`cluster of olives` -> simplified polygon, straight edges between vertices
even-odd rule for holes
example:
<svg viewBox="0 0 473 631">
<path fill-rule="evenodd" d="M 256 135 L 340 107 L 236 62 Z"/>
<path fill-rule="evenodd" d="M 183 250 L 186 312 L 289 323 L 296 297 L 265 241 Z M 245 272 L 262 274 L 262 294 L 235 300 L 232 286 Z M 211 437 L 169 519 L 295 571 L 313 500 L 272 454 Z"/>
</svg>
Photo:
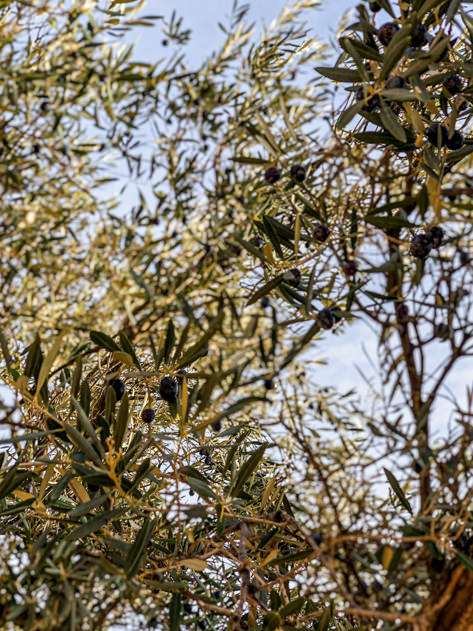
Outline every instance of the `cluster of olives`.
<svg viewBox="0 0 473 631">
<path fill-rule="evenodd" d="M 178 381 L 174 378 L 166 376 L 160 380 L 158 391 L 161 399 L 169 403 L 173 403 L 176 401 L 178 393 Z M 124 396 L 126 388 L 124 381 L 119 378 L 113 378 L 108 383 L 108 387 L 112 388 L 115 394 L 116 402 L 120 401 Z M 141 413 L 141 420 L 150 425 L 155 419 L 155 411 L 151 408 L 144 408 Z M 180 371 L 181 374 L 186 372 L 184 371 Z"/>
<path fill-rule="evenodd" d="M 421 48 L 428 43 L 429 39 L 428 40 L 427 28 L 422 23 L 418 23 L 412 31 L 410 39 L 410 46 L 413 48 Z M 378 39 L 383 46 L 388 46 L 399 29 L 399 25 L 394 22 L 387 22 L 378 29 L 377 34 Z"/>
<path fill-rule="evenodd" d="M 318 223 L 314 227 L 312 236 L 314 240 L 321 243 L 326 241 L 331 233 L 329 229 L 326 225 Z M 294 164 L 290 170 L 290 175 L 292 179 L 298 182 L 304 182 L 306 175 L 306 171 L 305 167 L 299 164 Z M 279 168 L 272 166 L 267 169 L 264 176 L 266 181 L 271 184 L 275 184 L 283 176 Z M 301 279 L 301 274 L 299 270 L 295 268 L 286 272 L 284 276 L 284 280 L 293 287 L 297 287 Z M 254 241 L 257 248 L 262 248 L 264 244 L 263 238 L 257 237 Z M 265 300 L 262 306 L 265 307 L 269 305 L 269 301 Z"/>
<path fill-rule="evenodd" d="M 317 317 L 319 323 L 323 328 L 328 329 L 332 328 L 335 323 L 340 320 L 338 307 L 331 307 L 328 309 L 322 309 L 319 313 Z M 325 242 L 328 238 L 330 234 L 330 230 L 325 224 L 319 223 L 314 226 L 312 234 L 314 241 L 321 243 Z M 285 272 L 283 278 L 289 285 L 297 288 L 301 280 L 301 271 L 295 267 Z M 267 169 L 264 176 L 267 183 L 274 184 L 283 176 L 279 168 L 272 166 Z M 306 176 L 306 171 L 303 166 L 296 164 L 291 167 L 290 172 L 291 178 L 299 182 L 303 182 Z M 343 265 L 343 271 L 347 277 L 352 277 L 358 272 L 358 265 L 355 260 L 347 259 Z M 256 247 L 262 248 L 265 242 L 258 236 L 254 241 Z M 261 306 L 264 308 L 268 307 L 270 303 L 268 297 L 264 296 L 261 301 Z M 272 380 L 266 380 L 265 385 L 267 389 L 272 389 Z M 400 87 L 400 81 L 396 85 L 391 80 L 391 87 Z M 271 386 L 267 386 L 270 381 Z"/>
<path fill-rule="evenodd" d="M 161 399 L 171 404 L 175 403 L 177 399 L 179 383 L 182 383 L 183 377 L 188 373 L 182 369 L 177 372 L 177 377 L 175 378 L 168 376 L 163 377 L 159 384 L 158 392 Z M 109 382 L 107 387 L 112 387 L 115 393 L 116 401 L 120 401 L 123 397 L 126 388 L 124 381 L 118 378 L 112 378 Z M 153 423 L 156 417 L 154 408 L 144 408 L 141 413 L 141 419 L 144 423 L 149 424 Z M 212 422 L 212 429 L 216 432 L 220 432 L 222 428 L 221 421 Z M 273 386 L 273 380 L 266 380 L 265 385 L 268 390 Z M 211 465 L 211 458 L 207 452 L 205 462 Z"/>
<path fill-rule="evenodd" d="M 459 131 L 455 129 L 450 136 L 447 127 L 437 122 L 436 122 L 429 126 L 426 132 L 426 137 L 431 144 L 437 147 L 442 147 L 446 146 L 449 150 L 458 150 L 462 148 L 464 144 L 464 139 L 463 134 Z"/>
<path fill-rule="evenodd" d="M 426 138 L 431 144 L 437 147 L 446 147 L 453 151 L 461 149 L 465 141 L 461 132 L 454 130 L 450 135 L 447 127 L 435 121 L 426 131 Z M 360 86 L 357 90 L 355 95 L 357 100 L 364 102 L 362 110 L 369 113 L 381 106 L 380 99 L 377 94 L 369 95 L 364 87 Z M 376 32 L 378 40 L 384 47 L 388 46 L 400 28 L 396 22 L 386 22 Z M 409 44 L 413 48 L 421 48 L 427 44 L 429 40 L 427 29 L 424 24 L 418 23 L 412 31 Z M 456 75 L 450 75 L 443 82 L 444 89 L 451 97 L 460 93 L 464 87 L 461 78 Z M 406 87 L 406 82 L 402 77 L 394 76 L 387 79 L 384 89 L 401 89 Z M 376 13 L 382 8 L 378 2 L 373 1 L 369 3 L 370 11 Z M 393 101 L 390 105 L 395 114 L 400 112 L 400 106 Z"/>
<path fill-rule="evenodd" d="M 423 260 L 428 256 L 432 249 L 436 249 L 440 247 L 444 240 L 444 232 L 442 228 L 438 226 L 432 226 L 425 232 L 416 234 L 411 240 L 409 253 L 415 258 Z M 434 325 L 433 336 L 439 338 L 443 341 L 449 338 L 451 333 L 449 325 L 444 323 Z M 396 306 L 397 319 L 400 324 L 407 324 L 409 317 L 408 306 L 404 303 L 398 303 Z"/>
<path fill-rule="evenodd" d="M 291 167 L 290 171 L 290 175 L 291 179 L 297 182 L 302 183 L 306 178 L 306 168 L 300 164 L 296 164 Z M 270 184 L 274 184 L 280 180 L 282 176 L 282 172 L 279 168 L 275 166 L 270 166 L 265 172 L 265 178 L 266 182 Z"/>
</svg>

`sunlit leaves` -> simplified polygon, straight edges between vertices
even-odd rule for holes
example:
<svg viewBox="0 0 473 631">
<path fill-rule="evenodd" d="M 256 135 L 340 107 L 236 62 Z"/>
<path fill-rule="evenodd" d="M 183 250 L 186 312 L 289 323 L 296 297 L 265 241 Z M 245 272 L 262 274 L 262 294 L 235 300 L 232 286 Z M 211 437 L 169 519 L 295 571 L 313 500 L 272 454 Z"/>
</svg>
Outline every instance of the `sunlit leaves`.
<svg viewBox="0 0 473 631">
<path fill-rule="evenodd" d="M 342 37 L 339 61 L 323 58 L 302 21 L 316 0 L 295 2 L 261 36 L 247 23 L 248 7 L 235 5 L 220 48 L 199 67 L 181 53 L 190 33 L 178 16 L 143 16 L 138 2 L 118 1 L 104 9 L 12 3 L 16 13 L 3 15 L 14 37 L 0 51 L 0 65 L 4 76 L 2 150 L 2 290 L 1 373 L 5 388 L 0 485 L 0 514 L 5 540 L 29 557 L 18 577 L 3 554 L 1 608 L 25 630 L 40 618 L 43 630 L 112 626 L 131 607 L 152 627 L 189 628 L 203 621 L 213 629 L 356 628 L 344 619 L 347 606 L 390 613 L 383 626 L 417 611 L 434 569 L 426 558 L 456 560 L 469 568 L 469 555 L 451 551 L 467 518 L 458 495 L 468 488 L 469 453 L 455 454 L 458 437 L 468 446 L 470 409 L 451 416 L 457 432 L 429 446 L 425 430 L 438 390 L 426 391 L 436 373 L 412 374 L 432 361 L 423 346 L 438 341 L 455 356 L 468 351 L 458 341 L 467 332 L 469 268 L 466 251 L 470 230 L 469 141 L 454 151 L 428 145 L 424 132 L 440 116 L 451 130 L 469 120 L 467 41 L 447 40 L 442 25 L 456 14 L 452 4 L 414 3 L 434 37 L 420 50 L 408 52 L 415 21 L 404 4 L 378 2 L 401 26 L 390 43 L 382 48 L 366 2 Z M 358 352 L 337 343 L 352 324 L 367 320 L 379 334 L 379 391 L 366 407 L 358 381 L 343 397 L 336 389 Z M 138 61 L 129 45 L 113 47 L 110 40 L 152 23 L 165 39 L 150 62 Z M 426 260 L 412 262 L 409 247 L 414 234 L 444 225 L 444 243 Z M 443 82 L 452 70 L 462 75 L 462 90 L 450 100 Z M 316 350 L 319 338 L 325 338 L 326 359 L 344 367 L 338 372 L 325 367 Z M 160 386 L 164 378 L 176 387 L 171 397 Z M 345 104 L 331 96 L 348 88 Z M 371 388 L 374 382 L 362 368 L 359 374 Z M 372 620 L 352 611 L 350 617 Z"/>
</svg>

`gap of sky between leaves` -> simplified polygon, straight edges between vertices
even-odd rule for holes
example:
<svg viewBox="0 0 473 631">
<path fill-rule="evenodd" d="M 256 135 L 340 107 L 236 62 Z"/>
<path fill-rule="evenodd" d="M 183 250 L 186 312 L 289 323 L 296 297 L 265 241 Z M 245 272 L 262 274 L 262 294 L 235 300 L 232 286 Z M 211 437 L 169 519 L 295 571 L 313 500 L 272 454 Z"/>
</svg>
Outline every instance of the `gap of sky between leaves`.
<svg viewBox="0 0 473 631">
<path fill-rule="evenodd" d="M 368 396 L 368 389 L 361 376 L 374 383 L 379 383 L 379 374 L 376 337 L 363 322 L 348 325 L 343 335 L 332 335 L 335 331 L 325 333 L 322 340 L 317 343 L 314 357 L 307 353 L 306 360 L 328 358 L 326 366 L 313 366 L 314 377 L 318 385 L 334 387 L 340 391 L 355 390 L 361 396 Z M 184 27 L 192 30 L 191 40 L 185 47 L 187 57 L 195 68 L 218 47 L 224 36 L 217 22 L 227 23 L 233 7 L 234 0 L 155 0 L 148 0 L 142 13 L 158 13 L 169 19 L 174 10 L 177 16 L 183 18 Z M 347 11 L 352 10 L 354 18 L 357 0 L 325 0 L 313 11 L 308 23 L 313 35 L 325 43 L 336 45 L 336 33 L 343 16 Z M 161 42 L 163 38 L 161 33 L 155 32 L 160 28 L 158 23 L 156 27 L 132 31 L 135 57 L 151 62 L 164 53 Z M 289 0 L 249 0 L 249 19 L 259 27 L 263 24 L 269 25 L 287 4 Z M 470 375 L 471 361 L 459 365 L 447 382 L 452 394 L 461 401 L 465 401 L 465 387 L 471 383 Z M 451 404 L 444 401 L 437 406 L 437 417 L 439 421 L 434 428 L 442 433 L 451 412 Z M 432 353 L 432 370 L 440 363 L 442 347 L 438 346 Z M 382 10 L 376 17 L 376 24 L 379 26 L 389 18 Z"/>
<path fill-rule="evenodd" d="M 157 13 L 169 18 L 174 10 L 176 15 L 183 18 L 184 26 L 192 30 L 192 36 L 187 48 L 187 56 L 196 66 L 208 56 L 223 41 L 224 35 L 219 27 L 218 22 L 227 23 L 226 19 L 231 13 L 233 5 L 233 0 L 202 0 L 198 2 L 194 0 L 148 0 L 143 10 L 143 14 L 150 13 Z M 356 0 L 329 0 L 321 3 L 320 7 L 312 11 L 312 19 L 309 23 L 315 33 L 320 39 L 327 40 L 334 37 L 342 15 L 348 10 L 356 6 Z M 263 21 L 269 25 L 279 14 L 284 7 L 289 4 L 288 0 L 250 0 L 239 4 L 246 4 L 250 6 L 249 19 L 260 25 Z M 136 58 L 143 58 L 148 61 L 154 61 L 161 53 L 161 37 L 157 37 L 156 29 L 141 29 L 135 43 Z"/>
</svg>

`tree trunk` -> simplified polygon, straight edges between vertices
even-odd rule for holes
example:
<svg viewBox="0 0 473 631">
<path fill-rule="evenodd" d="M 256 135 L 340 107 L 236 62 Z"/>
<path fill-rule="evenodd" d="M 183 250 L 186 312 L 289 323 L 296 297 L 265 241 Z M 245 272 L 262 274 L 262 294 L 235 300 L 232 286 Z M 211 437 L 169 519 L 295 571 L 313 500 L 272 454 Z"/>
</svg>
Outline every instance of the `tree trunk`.
<svg viewBox="0 0 473 631">
<path fill-rule="evenodd" d="M 422 631 L 473 631 L 473 573 L 463 566 L 456 566 L 451 572 L 448 580 L 439 584 L 434 594 L 425 604 L 423 608 L 423 620 Z"/>
</svg>

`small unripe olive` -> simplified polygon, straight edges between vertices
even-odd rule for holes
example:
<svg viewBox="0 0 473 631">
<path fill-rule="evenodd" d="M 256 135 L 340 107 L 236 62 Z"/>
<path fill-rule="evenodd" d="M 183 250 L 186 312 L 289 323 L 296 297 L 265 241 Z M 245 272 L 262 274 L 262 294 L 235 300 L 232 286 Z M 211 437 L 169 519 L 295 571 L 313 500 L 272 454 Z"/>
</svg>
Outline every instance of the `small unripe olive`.
<svg viewBox="0 0 473 631">
<path fill-rule="evenodd" d="M 444 341 L 450 337 L 451 330 L 449 325 L 446 323 L 441 322 L 435 325 L 434 326 L 434 336 Z"/>
<path fill-rule="evenodd" d="M 176 374 L 176 379 L 179 384 L 182 384 L 184 376 L 185 376 L 188 374 L 186 370 L 184 369 L 179 369 Z"/>
<path fill-rule="evenodd" d="M 334 317 L 332 311 L 329 309 L 325 308 L 320 310 L 317 316 L 317 321 L 321 327 L 327 330 L 331 329 L 334 324 Z"/>
<path fill-rule="evenodd" d="M 365 101 L 362 110 L 365 112 L 370 112 L 374 110 L 380 106 L 379 96 L 376 94 L 369 96 L 367 91 L 361 86 L 355 91 L 355 96 L 357 101 Z"/>
<path fill-rule="evenodd" d="M 323 540 L 323 538 L 321 534 L 319 532 L 315 531 L 311 533 L 309 537 L 310 539 L 315 545 L 320 546 Z"/>
<path fill-rule="evenodd" d="M 386 81 L 385 85 L 385 89 L 400 89 L 405 87 L 406 83 L 403 77 L 397 76 L 390 76 Z"/>
<path fill-rule="evenodd" d="M 462 265 L 466 265 L 469 263 L 470 263 L 471 258 L 469 253 L 465 250 L 461 249 L 459 251 L 460 262 Z"/>
</svg>

